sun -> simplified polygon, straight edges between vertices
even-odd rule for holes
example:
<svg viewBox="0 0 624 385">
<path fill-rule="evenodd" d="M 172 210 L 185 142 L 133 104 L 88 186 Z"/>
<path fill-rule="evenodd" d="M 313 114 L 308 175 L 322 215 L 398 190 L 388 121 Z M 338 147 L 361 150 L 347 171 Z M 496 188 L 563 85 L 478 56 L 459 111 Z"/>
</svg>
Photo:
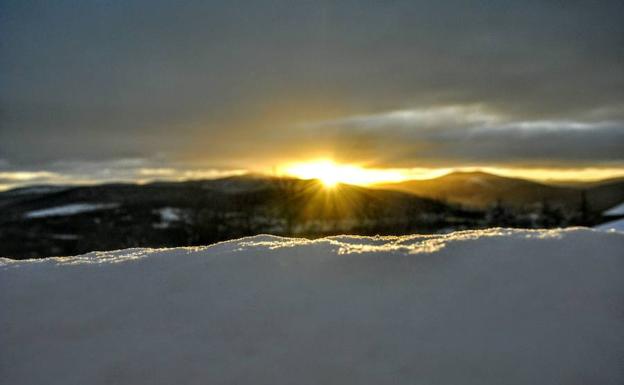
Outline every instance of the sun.
<svg viewBox="0 0 624 385">
<path fill-rule="evenodd" d="M 318 178 L 317 178 L 324 186 L 328 188 L 332 188 L 336 186 L 337 184 L 341 183 L 339 179 L 333 175 L 325 175 L 325 176 Z"/>
<path fill-rule="evenodd" d="M 282 168 L 284 174 L 303 179 L 317 179 L 327 188 L 335 188 L 339 183 L 358 185 L 364 186 L 387 181 L 393 181 L 403 179 L 401 175 L 395 175 L 396 173 L 392 171 L 379 169 L 368 169 L 358 165 L 348 164 L 339 164 L 329 159 L 319 159 L 306 162 L 293 163 Z"/>
<path fill-rule="evenodd" d="M 338 183 L 345 182 L 344 166 L 340 166 L 330 160 L 318 160 L 309 162 L 292 164 L 285 169 L 286 174 L 294 176 L 303 179 L 317 179 L 326 187 L 331 188 L 335 187 Z"/>
</svg>

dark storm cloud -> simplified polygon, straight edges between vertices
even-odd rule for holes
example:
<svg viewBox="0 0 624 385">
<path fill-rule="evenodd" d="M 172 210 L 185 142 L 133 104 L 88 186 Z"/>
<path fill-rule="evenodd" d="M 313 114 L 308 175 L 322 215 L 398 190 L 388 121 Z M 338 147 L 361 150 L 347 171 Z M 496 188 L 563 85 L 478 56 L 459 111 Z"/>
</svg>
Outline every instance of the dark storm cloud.
<svg viewBox="0 0 624 385">
<path fill-rule="evenodd" d="M 37 168 L 61 161 L 100 161 L 123 158 L 202 159 L 211 164 L 240 166 L 241 159 L 301 153 L 315 145 L 330 148 L 345 146 L 344 154 L 376 156 L 392 164 L 441 160 L 481 162 L 547 161 L 573 163 L 623 161 L 620 152 L 624 114 L 624 4 L 620 1 L 581 2 L 577 1 L 446 1 L 328 1 L 306 2 L 282 1 L 1 1 L 0 7 L 0 157 L 14 168 Z M 507 125 L 505 129 L 478 133 L 479 122 L 469 122 L 469 131 L 456 121 L 432 124 L 435 135 L 423 134 L 421 123 L 404 125 L 398 132 L 392 124 L 358 131 L 350 125 L 313 131 L 301 123 L 347 119 L 355 115 L 385 115 L 389 110 L 424 109 L 480 104 Z M 510 125 L 524 122 L 578 122 L 589 124 L 589 129 L 562 133 L 538 129 L 531 134 Z M 306 105 L 323 101 L 333 106 L 325 111 L 306 111 Z M 285 102 L 300 105 L 300 113 L 274 111 Z M 378 154 L 371 153 L 381 142 L 387 147 Z M 610 121 L 608 129 L 599 125 Z"/>
</svg>

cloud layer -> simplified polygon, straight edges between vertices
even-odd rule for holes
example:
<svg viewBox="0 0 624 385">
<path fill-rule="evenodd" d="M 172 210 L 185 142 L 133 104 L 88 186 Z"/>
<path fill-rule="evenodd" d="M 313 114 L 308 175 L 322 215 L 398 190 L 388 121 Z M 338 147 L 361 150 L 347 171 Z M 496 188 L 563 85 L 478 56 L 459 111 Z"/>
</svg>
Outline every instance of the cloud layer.
<svg viewBox="0 0 624 385">
<path fill-rule="evenodd" d="M 360 115 L 306 125 L 310 136 L 325 136 L 329 142 L 339 142 L 345 148 L 352 148 L 360 152 L 360 158 L 371 157 L 390 164 L 428 163 L 434 166 L 453 165 L 465 165 L 507 164 L 553 166 L 600 164 L 621 164 L 623 159 L 624 125 L 621 121 L 533 120 L 518 120 L 486 111 L 480 106 L 447 106 L 424 109 L 401 110 L 369 115 Z M 383 151 L 387 147 L 392 151 Z"/>
<path fill-rule="evenodd" d="M 42 170 L 60 162 L 108 162 L 115 159 L 138 158 L 161 164 L 182 164 L 187 168 L 245 168 L 324 153 L 350 160 L 397 166 L 487 164 L 533 164 L 613 166 L 623 164 L 624 80 L 624 2 L 606 0 L 593 5 L 578 1 L 483 2 L 465 1 L 341 1 L 299 2 L 268 0 L 250 2 L 176 1 L 90 2 L 3 1 L 0 5 L 0 155 L 3 170 Z"/>
</svg>

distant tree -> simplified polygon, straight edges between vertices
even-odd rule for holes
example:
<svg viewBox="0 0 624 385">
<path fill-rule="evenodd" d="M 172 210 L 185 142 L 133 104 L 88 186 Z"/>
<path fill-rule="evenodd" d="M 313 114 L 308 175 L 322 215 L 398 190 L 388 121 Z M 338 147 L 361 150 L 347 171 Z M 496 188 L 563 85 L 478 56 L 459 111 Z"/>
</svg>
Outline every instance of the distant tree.
<svg viewBox="0 0 624 385">
<path fill-rule="evenodd" d="M 255 221 L 258 215 L 260 198 L 256 192 L 243 192 L 233 196 L 233 202 L 234 210 L 240 221 L 239 225 L 241 234 L 239 235 L 252 235 L 256 233 L 256 225 Z"/>
<path fill-rule="evenodd" d="M 586 190 L 582 190 L 581 193 L 581 198 L 579 210 L 580 214 L 580 218 L 581 224 L 586 225 L 588 225 L 590 221 L 590 207 L 589 202 L 587 198 L 587 194 Z"/>
<path fill-rule="evenodd" d="M 292 178 L 280 178 L 276 185 L 274 204 L 277 208 L 280 216 L 284 221 L 285 226 L 284 231 L 285 235 L 293 235 L 295 226 L 297 221 L 300 210 L 297 203 L 297 189 L 298 181 Z"/>
<path fill-rule="evenodd" d="M 564 225 L 566 221 L 561 208 L 556 206 L 551 205 L 548 200 L 543 200 L 540 207 L 538 222 L 539 225 L 546 228 L 559 227 Z"/>
<path fill-rule="evenodd" d="M 582 190 L 580 194 L 580 198 L 578 207 L 571 215 L 571 220 L 573 224 L 578 225 L 585 226 L 589 226 L 593 225 L 594 220 L 591 209 L 586 190 Z"/>
<path fill-rule="evenodd" d="M 504 205 L 501 199 L 497 199 L 494 205 L 490 208 L 486 214 L 486 219 L 489 226 L 503 227 L 513 225 L 513 216 L 509 209 Z"/>
<path fill-rule="evenodd" d="M 405 210 L 406 220 L 406 230 L 411 231 L 417 228 L 421 222 L 420 215 L 422 211 L 420 207 L 416 204 L 415 200 L 411 199 L 407 201 Z"/>
<path fill-rule="evenodd" d="M 207 244 L 227 239 L 230 232 L 225 219 L 228 208 L 227 203 L 223 197 L 211 196 L 201 193 L 192 202 L 187 226 L 188 240 L 190 245 Z"/>
</svg>

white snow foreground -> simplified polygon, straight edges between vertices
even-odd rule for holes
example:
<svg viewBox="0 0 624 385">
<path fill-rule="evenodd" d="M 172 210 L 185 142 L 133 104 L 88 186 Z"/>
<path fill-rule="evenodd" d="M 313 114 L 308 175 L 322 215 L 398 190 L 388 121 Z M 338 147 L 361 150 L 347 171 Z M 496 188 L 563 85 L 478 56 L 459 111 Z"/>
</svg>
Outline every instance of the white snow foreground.
<svg viewBox="0 0 624 385">
<path fill-rule="evenodd" d="M 493 229 L 435 236 L 380 237 L 374 238 L 339 236 L 313 241 L 266 236 L 256 236 L 205 247 L 157 250 L 139 249 L 92 253 L 76 257 L 23 261 L 0 260 L 0 373 L 5 384 L 505 384 L 624 384 L 624 234 L 580 229 L 543 231 Z"/>
</svg>

